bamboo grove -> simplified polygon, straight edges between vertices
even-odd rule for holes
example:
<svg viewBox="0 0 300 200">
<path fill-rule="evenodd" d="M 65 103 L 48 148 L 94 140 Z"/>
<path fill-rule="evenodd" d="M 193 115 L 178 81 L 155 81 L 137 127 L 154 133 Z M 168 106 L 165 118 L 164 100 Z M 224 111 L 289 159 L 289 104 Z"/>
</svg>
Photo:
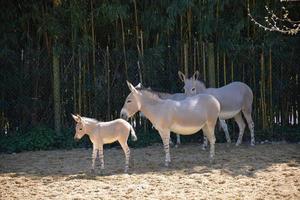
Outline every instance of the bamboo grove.
<svg viewBox="0 0 300 200">
<path fill-rule="evenodd" d="M 201 79 L 210 87 L 219 87 L 234 81 L 243 81 L 253 89 L 254 97 L 253 114 L 257 131 L 271 132 L 277 127 L 299 127 L 299 109 L 300 35 L 290 36 L 272 32 L 267 32 L 253 25 L 247 14 L 247 6 L 251 9 L 252 15 L 263 21 L 266 14 L 264 8 L 266 4 L 275 11 L 284 6 L 290 11 L 290 15 L 295 19 L 300 19 L 300 5 L 296 3 L 271 0 L 256 1 L 252 0 L 239 1 L 229 0 L 121 0 L 57 0 L 27 1 L 15 0 L 13 1 L 1 1 L 0 74 L 1 79 L 0 106 L 0 123 L 1 135 L 12 135 L 17 131 L 25 132 L 33 127 L 43 124 L 59 131 L 68 128 L 72 125 L 71 113 L 77 113 L 98 119 L 107 120 L 119 117 L 119 112 L 129 91 L 125 83 L 126 79 L 136 84 L 141 81 L 143 85 L 167 92 L 183 92 L 182 84 L 177 76 L 177 71 L 180 70 L 191 76 L 195 70 L 199 70 Z M 142 127 L 146 130 L 151 127 L 146 120 L 142 120 Z"/>
</svg>

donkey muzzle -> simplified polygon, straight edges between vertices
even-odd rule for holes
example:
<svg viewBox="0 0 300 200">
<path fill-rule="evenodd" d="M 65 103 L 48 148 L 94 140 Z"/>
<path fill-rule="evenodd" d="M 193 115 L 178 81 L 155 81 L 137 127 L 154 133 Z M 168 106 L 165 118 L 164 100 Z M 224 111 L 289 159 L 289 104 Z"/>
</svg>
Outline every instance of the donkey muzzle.
<svg viewBox="0 0 300 200">
<path fill-rule="evenodd" d="M 121 118 L 127 121 L 128 119 L 128 117 L 127 113 L 122 110 L 121 109 L 120 118 Z"/>
</svg>

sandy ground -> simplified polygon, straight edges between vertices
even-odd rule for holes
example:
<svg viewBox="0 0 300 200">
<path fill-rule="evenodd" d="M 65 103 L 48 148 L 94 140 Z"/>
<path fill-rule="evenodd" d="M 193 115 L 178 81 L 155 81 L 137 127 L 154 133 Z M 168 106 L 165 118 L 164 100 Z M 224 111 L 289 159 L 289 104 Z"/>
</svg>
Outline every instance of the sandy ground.
<svg viewBox="0 0 300 200">
<path fill-rule="evenodd" d="M 216 144 L 216 162 L 211 165 L 208 161 L 208 151 L 202 151 L 199 144 L 187 144 L 171 150 L 172 165 L 168 168 L 164 167 L 164 155 L 161 143 L 147 148 L 132 149 L 132 166 L 129 174 L 123 174 L 124 158 L 122 150 L 118 148 L 110 149 L 105 149 L 105 159 L 106 169 L 102 172 L 98 171 L 94 174 L 89 173 L 91 162 L 91 149 L 82 149 L 51 151 L 27 152 L 15 154 L 0 154 L 0 199 L 125 199 L 236 199 L 300 199 L 300 144 L 272 144 L 258 145 L 254 148 L 247 145 L 236 147 L 232 146 L 228 147 L 224 144 Z"/>
</svg>

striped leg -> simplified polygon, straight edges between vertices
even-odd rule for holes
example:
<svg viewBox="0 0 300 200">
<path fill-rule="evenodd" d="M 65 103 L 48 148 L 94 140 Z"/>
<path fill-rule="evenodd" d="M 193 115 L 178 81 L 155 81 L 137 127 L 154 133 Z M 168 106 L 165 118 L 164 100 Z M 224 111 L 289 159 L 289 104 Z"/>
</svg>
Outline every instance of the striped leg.
<svg viewBox="0 0 300 200">
<path fill-rule="evenodd" d="M 207 146 L 208 146 L 208 142 L 207 138 L 203 133 L 203 141 L 202 150 L 206 150 Z"/>
<path fill-rule="evenodd" d="M 237 123 L 239 127 L 239 135 L 238 139 L 236 143 L 236 146 L 239 146 L 241 144 L 243 135 L 244 134 L 245 126 L 246 126 L 244 121 L 242 117 L 242 113 L 241 112 L 237 114 L 234 118 Z"/>
<path fill-rule="evenodd" d="M 103 149 L 103 145 L 100 145 L 99 148 L 99 157 L 101 168 L 102 171 L 104 168 L 104 160 Z"/>
<path fill-rule="evenodd" d="M 169 130 L 165 130 L 163 131 L 159 131 L 161 137 L 163 142 L 165 154 L 165 166 L 168 167 L 170 162 L 171 162 L 170 153 L 169 145 L 170 137 L 170 132 Z"/>
<path fill-rule="evenodd" d="M 98 149 L 94 146 L 93 145 L 92 159 L 92 167 L 91 172 L 94 172 L 95 168 L 95 161 L 97 157 L 97 153 Z"/>
<path fill-rule="evenodd" d="M 210 156 L 209 154 L 210 162 L 212 163 L 214 159 L 215 153 L 215 142 L 216 140 L 214 132 L 214 126 L 206 125 L 203 128 L 203 132 L 204 134 L 207 138 L 210 144 Z"/>
<path fill-rule="evenodd" d="M 251 146 L 254 146 L 255 144 L 254 129 L 254 123 L 251 116 L 251 113 L 247 112 L 244 112 L 243 110 L 244 117 L 245 117 L 248 124 L 249 130 L 250 128 L 251 140 Z"/>
<path fill-rule="evenodd" d="M 125 156 L 125 167 L 124 172 L 127 173 L 129 168 L 130 151 L 130 150 L 127 144 L 127 142 L 121 142 L 119 141 L 120 144 L 124 152 Z"/>
<path fill-rule="evenodd" d="M 181 144 L 180 135 L 178 134 L 176 134 L 176 139 L 177 139 L 175 147 L 179 147 L 177 146 Z"/>
<path fill-rule="evenodd" d="M 229 134 L 228 127 L 225 120 L 223 120 L 219 119 L 222 129 L 224 130 L 227 142 L 227 143 L 231 143 L 231 139 Z"/>
</svg>

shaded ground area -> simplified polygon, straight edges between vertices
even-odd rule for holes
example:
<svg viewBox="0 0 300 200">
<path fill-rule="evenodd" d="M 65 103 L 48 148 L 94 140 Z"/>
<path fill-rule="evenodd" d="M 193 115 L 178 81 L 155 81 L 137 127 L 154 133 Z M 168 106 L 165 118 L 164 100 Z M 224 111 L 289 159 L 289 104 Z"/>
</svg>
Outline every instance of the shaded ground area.
<svg viewBox="0 0 300 200">
<path fill-rule="evenodd" d="M 224 144 L 216 144 L 216 164 L 209 165 L 208 152 L 202 151 L 199 144 L 189 144 L 171 149 L 172 165 L 168 168 L 163 167 L 164 155 L 162 145 L 159 144 L 144 148 L 132 149 L 132 167 L 129 174 L 123 174 L 124 160 L 124 155 L 122 150 L 118 148 L 112 149 L 105 149 L 105 169 L 103 173 L 97 172 L 95 176 L 89 173 L 91 162 L 91 150 L 80 149 L 52 151 L 28 152 L 16 154 L 0 154 L 0 199 L 300 199 L 300 144 L 272 144 L 258 145 L 254 148 L 246 145 L 239 147 L 232 145 L 228 147 Z"/>
</svg>

